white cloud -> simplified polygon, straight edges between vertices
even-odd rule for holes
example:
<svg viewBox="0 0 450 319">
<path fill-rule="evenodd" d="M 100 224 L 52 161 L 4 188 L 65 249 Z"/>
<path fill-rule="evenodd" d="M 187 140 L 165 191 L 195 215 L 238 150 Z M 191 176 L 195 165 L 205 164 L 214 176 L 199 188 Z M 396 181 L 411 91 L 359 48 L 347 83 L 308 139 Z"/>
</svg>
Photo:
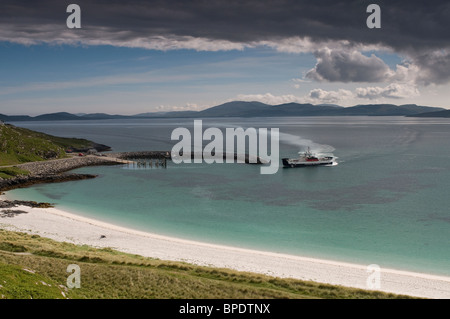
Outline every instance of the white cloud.
<svg viewBox="0 0 450 319">
<path fill-rule="evenodd" d="M 280 38 L 276 40 L 263 40 L 242 42 L 211 38 L 169 34 L 159 35 L 140 35 L 131 31 L 114 29 L 110 27 L 98 26 L 74 31 L 54 24 L 42 24 L 31 29 L 17 25 L 0 23 L 0 40 L 30 46 L 44 43 L 56 45 L 109 45 L 119 47 L 140 48 L 144 49 L 165 51 L 183 49 L 190 49 L 198 51 L 219 51 L 242 50 L 246 48 L 267 47 L 286 53 L 310 53 L 325 47 L 332 49 L 343 49 L 351 47 L 362 49 L 370 47 L 357 44 L 352 44 L 346 40 L 314 41 L 308 37 L 294 37 Z"/>
<path fill-rule="evenodd" d="M 401 64 L 397 64 L 396 67 L 395 71 L 393 70 L 392 69 L 388 76 L 388 80 L 392 82 L 405 83 L 417 83 L 421 71 L 419 67 L 411 62 L 406 61 Z"/>
<path fill-rule="evenodd" d="M 386 80 L 390 73 L 390 68 L 378 57 L 373 54 L 369 57 L 364 55 L 359 51 L 355 50 L 332 50 L 328 48 L 323 48 L 314 53 L 317 59 L 317 63 L 315 67 L 306 73 L 306 78 L 321 82 L 381 82 Z"/>
<path fill-rule="evenodd" d="M 345 102 L 354 97 L 354 95 L 351 91 L 342 89 L 335 91 L 328 91 L 320 89 L 315 89 L 310 91 L 307 95 L 303 96 L 289 95 L 274 95 L 270 93 L 260 94 L 242 94 L 237 96 L 237 98 L 230 100 L 251 101 L 256 101 L 271 105 L 277 105 L 287 103 L 308 103 L 315 104 L 330 103 L 334 103 Z"/>
<path fill-rule="evenodd" d="M 314 104 L 324 103 L 343 104 L 356 103 L 358 99 L 361 100 L 378 100 L 381 102 L 386 99 L 401 99 L 421 96 L 417 87 L 413 84 L 403 83 L 405 84 L 397 83 L 393 83 L 383 87 L 376 86 L 374 87 L 361 87 L 357 88 L 353 91 L 342 89 L 334 91 L 329 91 L 318 89 L 311 90 L 307 95 L 302 98 L 303 102 L 308 102 Z"/>
<path fill-rule="evenodd" d="M 266 46 L 276 50 L 279 52 L 288 53 L 310 53 L 318 50 L 325 47 L 332 49 L 341 49 L 350 45 L 349 41 L 344 40 L 340 41 L 313 41 L 307 37 L 302 38 L 298 37 L 290 37 L 281 39 L 269 41 L 262 41 L 252 42 L 252 46 Z"/>
<path fill-rule="evenodd" d="M 234 100 L 245 101 L 256 101 L 272 105 L 276 105 L 281 104 L 294 102 L 303 103 L 303 99 L 300 97 L 293 95 L 279 95 L 277 96 L 270 93 L 267 93 L 263 94 L 242 94 L 238 95 L 236 99 L 232 99 L 232 101 Z"/>
<path fill-rule="evenodd" d="M 0 24 L 0 41 L 5 41 L 30 46 L 45 43 L 53 45 L 109 45 L 118 47 L 139 48 L 164 51 L 183 49 L 189 49 L 199 51 L 220 51 L 241 50 L 251 45 L 242 43 L 225 40 L 217 40 L 200 37 L 168 35 L 160 36 L 146 36 L 144 37 L 134 36 L 128 31 L 119 31 L 104 27 L 91 28 L 88 30 L 80 29 L 75 32 L 72 30 L 61 28 L 60 25 L 41 25 L 32 30 L 21 30 L 19 27 L 5 24 Z"/>
<path fill-rule="evenodd" d="M 400 99 L 420 96 L 420 92 L 416 86 L 412 84 L 391 83 L 385 87 L 360 87 L 353 90 L 342 89 L 334 90 L 325 90 L 318 88 L 311 90 L 304 96 L 289 95 L 274 95 L 270 93 L 260 94 L 242 94 L 231 100 L 252 101 L 256 101 L 272 105 L 276 105 L 293 102 L 298 103 L 325 104 L 332 104 L 349 105 L 358 103 L 358 100 L 379 100 L 379 102 L 388 99 Z"/>
<path fill-rule="evenodd" d="M 367 45 L 346 40 L 314 40 L 309 37 L 295 37 L 280 38 L 276 40 L 254 41 L 249 44 L 254 47 L 259 46 L 264 46 L 269 47 L 283 53 L 312 53 L 323 49 L 334 50 L 352 51 L 355 50 L 363 52 L 372 51 L 392 52 L 392 49 L 381 45 Z"/>
<path fill-rule="evenodd" d="M 353 98 L 354 98 L 354 94 L 350 90 L 340 89 L 336 91 L 328 91 L 320 89 L 313 89 L 304 97 L 304 101 L 314 104 L 327 103 L 343 103 Z"/>
<path fill-rule="evenodd" d="M 185 103 L 187 104 L 181 106 L 171 105 L 159 105 L 156 109 L 157 112 L 162 112 L 181 111 L 199 111 L 203 110 L 212 106 L 213 105 L 199 105 L 195 103 Z"/>
<path fill-rule="evenodd" d="M 356 88 L 355 93 L 357 98 L 370 99 L 370 100 L 384 98 L 389 98 L 398 99 L 412 97 L 416 97 L 420 95 L 419 91 L 415 85 L 408 84 L 392 83 L 385 87 L 374 87 Z"/>
</svg>

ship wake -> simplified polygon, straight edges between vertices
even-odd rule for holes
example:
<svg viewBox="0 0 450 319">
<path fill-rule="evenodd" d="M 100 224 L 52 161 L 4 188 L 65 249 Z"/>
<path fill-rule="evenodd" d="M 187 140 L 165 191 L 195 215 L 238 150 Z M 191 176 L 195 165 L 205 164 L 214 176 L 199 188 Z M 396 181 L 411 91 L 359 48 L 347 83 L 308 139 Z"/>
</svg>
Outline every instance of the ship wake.
<svg viewBox="0 0 450 319">
<path fill-rule="evenodd" d="M 335 157 L 333 153 L 336 149 L 332 146 L 324 144 L 320 144 L 308 139 L 303 138 L 303 137 L 287 133 L 281 133 L 280 131 L 279 136 L 280 142 L 291 145 L 298 146 L 300 152 L 305 152 L 309 148 L 311 152 L 320 155 L 331 156 Z"/>
</svg>

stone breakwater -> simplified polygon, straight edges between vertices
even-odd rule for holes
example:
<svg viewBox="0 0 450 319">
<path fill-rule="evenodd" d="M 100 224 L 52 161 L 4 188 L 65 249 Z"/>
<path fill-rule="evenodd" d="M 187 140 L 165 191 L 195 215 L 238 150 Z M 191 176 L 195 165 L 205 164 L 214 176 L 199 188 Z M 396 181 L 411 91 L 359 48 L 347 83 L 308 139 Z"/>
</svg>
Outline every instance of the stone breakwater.
<svg viewBox="0 0 450 319">
<path fill-rule="evenodd" d="M 29 172 L 29 175 L 22 175 L 7 179 L 0 179 L 0 191 L 4 191 L 28 186 L 39 183 L 49 183 L 69 181 L 87 179 L 96 177 L 96 175 L 88 174 L 84 174 L 66 173 L 66 172 L 80 167 L 102 165 L 114 165 L 121 164 L 123 161 L 113 158 L 98 156 L 85 156 L 83 157 L 74 157 L 62 159 L 28 163 L 15 165 L 18 167 Z"/>
<path fill-rule="evenodd" d="M 31 175 L 40 175 L 57 174 L 78 168 L 87 166 L 104 165 L 112 165 L 121 163 L 112 158 L 97 156 L 89 156 L 67 158 L 63 159 L 51 160 L 40 162 L 34 162 L 16 165 L 20 168 L 29 171 Z"/>
</svg>

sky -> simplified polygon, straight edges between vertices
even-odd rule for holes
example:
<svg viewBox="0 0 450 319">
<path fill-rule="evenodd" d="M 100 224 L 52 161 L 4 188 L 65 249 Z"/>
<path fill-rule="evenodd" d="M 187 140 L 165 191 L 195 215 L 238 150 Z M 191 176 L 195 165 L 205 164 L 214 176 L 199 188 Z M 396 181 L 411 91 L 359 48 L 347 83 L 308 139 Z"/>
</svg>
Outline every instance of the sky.
<svg viewBox="0 0 450 319">
<path fill-rule="evenodd" d="M 153 1 L 69 0 L 0 0 L 0 113 L 35 115 L 54 112 L 130 114 L 187 110 L 200 110 L 234 100 L 258 101 L 273 105 L 292 102 L 349 106 L 360 104 L 415 104 L 450 108 L 450 1 L 434 1 L 323 0 L 315 1 L 293 0 L 227 0 Z M 67 12 L 67 6 L 72 3 L 79 5 L 81 28 L 68 28 L 67 19 L 73 12 Z M 368 28 L 367 19 L 373 21 L 367 7 L 374 2 L 380 9 L 380 28 Z"/>
</svg>

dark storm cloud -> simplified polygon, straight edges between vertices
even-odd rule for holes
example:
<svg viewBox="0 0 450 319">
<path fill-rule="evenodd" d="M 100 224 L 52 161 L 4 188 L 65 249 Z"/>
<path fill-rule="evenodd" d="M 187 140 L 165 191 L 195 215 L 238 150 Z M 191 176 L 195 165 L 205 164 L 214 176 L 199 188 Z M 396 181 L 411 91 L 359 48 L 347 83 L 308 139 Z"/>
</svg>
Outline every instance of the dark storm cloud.
<svg viewBox="0 0 450 319">
<path fill-rule="evenodd" d="M 421 84 L 427 85 L 433 83 L 444 83 L 448 81 L 450 76 L 450 52 L 443 50 L 436 50 L 438 51 L 424 52 L 414 57 L 414 62 L 420 66 L 421 71 L 418 76 L 417 81 Z"/>
<path fill-rule="evenodd" d="M 49 0 L 38 1 L 2 0 L 0 7 L 0 40 L 28 44 L 41 42 L 99 44 L 160 49 L 186 48 L 200 50 L 222 50 L 239 49 L 266 41 L 266 45 L 272 46 L 295 37 L 306 38 L 312 43 L 346 41 L 347 49 L 359 45 L 390 49 L 408 56 L 411 61 L 425 70 L 421 80 L 424 84 L 447 82 L 450 77 L 450 57 L 447 51 L 438 54 L 439 50 L 450 48 L 450 1 L 365 1 L 361 0 L 347 1 L 325 0 L 318 1 L 294 0 L 265 1 L 257 0 L 213 0 L 147 1 L 75 0 L 71 1 Z M 308 52 L 315 52 L 321 60 L 309 76 L 313 78 L 334 81 L 371 81 L 379 79 L 387 66 L 371 56 L 366 59 L 335 52 L 328 57 L 321 57 L 316 48 L 311 48 Z M 70 30 L 66 28 L 66 8 L 69 3 L 78 3 L 82 10 L 82 30 Z M 369 29 L 366 25 L 366 9 L 369 3 L 377 3 L 381 8 L 381 29 Z M 351 67 L 356 72 L 355 76 L 337 71 L 344 67 Z M 369 76 L 361 78 L 366 70 Z"/>
<path fill-rule="evenodd" d="M 77 0 L 72 2 L 79 4 L 82 9 L 83 28 L 94 30 L 100 27 L 118 31 L 127 31 L 116 35 L 118 39 L 127 39 L 135 37 L 157 35 L 171 35 L 200 37 L 237 42 L 245 42 L 298 36 L 303 37 L 307 36 L 315 40 L 348 40 L 368 44 L 383 44 L 394 48 L 420 50 L 426 48 L 439 48 L 450 44 L 448 33 L 450 26 L 450 3 L 445 1 L 411 1 L 405 2 L 395 1 L 339 1 L 332 0 L 310 1 L 293 0 L 267 1 L 256 0 L 196 1 L 143 1 Z M 1 2 L 0 23 L 16 25 L 31 35 L 45 24 L 65 26 L 66 8 L 69 2 L 57 0 L 30 1 L 5 0 Z M 366 6 L 373 2 L 378 3 L 382 10 L 382 28 L 375 30 L 366 28 Z"/>
</svg>

